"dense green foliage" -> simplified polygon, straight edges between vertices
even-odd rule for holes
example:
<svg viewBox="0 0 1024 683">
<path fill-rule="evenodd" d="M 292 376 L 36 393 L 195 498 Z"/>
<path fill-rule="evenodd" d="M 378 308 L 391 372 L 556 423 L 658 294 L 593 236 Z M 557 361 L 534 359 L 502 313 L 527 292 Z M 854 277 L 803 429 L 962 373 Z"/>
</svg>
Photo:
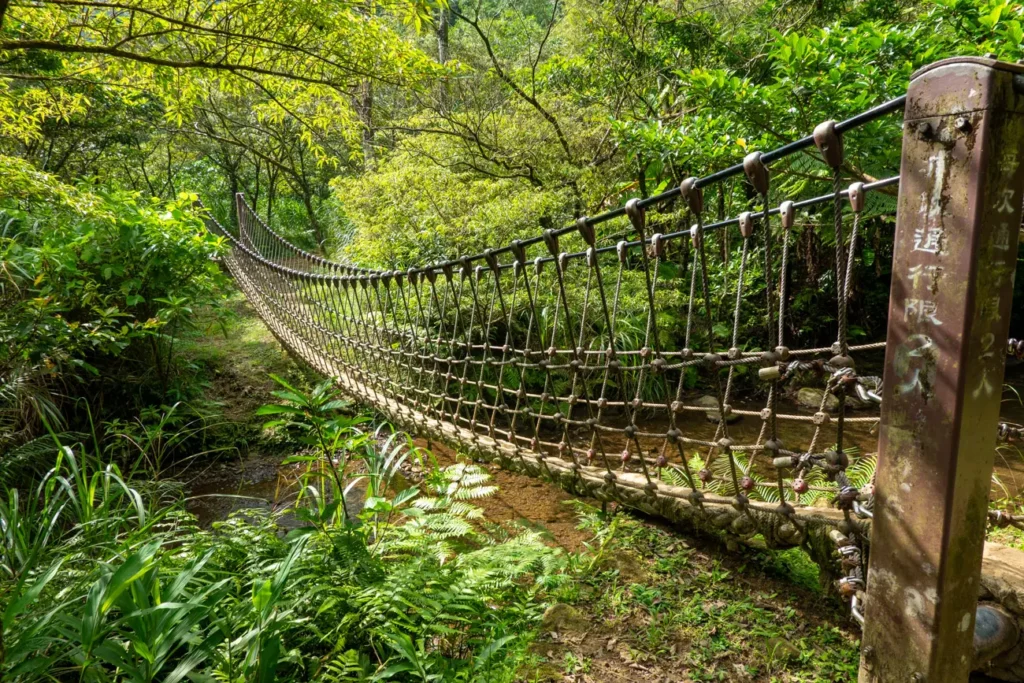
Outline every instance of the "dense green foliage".
<svg viewBox="0 0 1024 683">
<path fill-rule="evenodd" d="M 179 681 L 199 675 L 230 681 L 319 680 L 511 680 L 544 604 L 536 598 L 559 583 L 565 556 L 541 543 L 535 531 L 489 533 L 472 501 L 493 493 L 488 474 L 472 464 L 430 469 L 421 490 L 413 486 L 395 494 L 392 477 L 405 458 L 420 455 L 393 438 L 381 447 L 357 431 L 326 384 L 307 395 L 289 387 L 281 392 L 282 404 L 263 411 L 283 415 L 301 431 L 329 436 L 311 441 L 301 492 L 289 519 L 250 510 L 202 531 L 185 509 L 179 486 L 128 477 L 149 472 L 137 459 L 119 463 L 81 443 L 58 444 L 55 467 L 30 487 L 4 489 L 0 499 L 0 595 L 4 603 L 0 673 L 6 680 L 49 680 L 68 677 L 88 681 Z M 361 480 L 370 488 L 364 504 L 346 513 L 341 492 Z M 333 457 L 362 467 L 345 481 L 321 474 L 334 467 Z M 278 532 L 282 522 L 293 527 L 286 537 Z"/>
<path fill-rule="evenodd" d="M 37 428 L 36 411 L 41 409 L 53 420 L 60 420 L 57 402 L 88 394 L 97 408 L 127 400 L 130 405 L 165 399 L 173 388 L 174 338 L 190 324 L 195 308 L 217 306 L 225 279 L 214 259 L 220 252 L 219 240 L 208 233 L 190 207 L 188 196 L 168 201 L 146 198 L 132 191 L 74 188 L 7 156 L 0 162 L 0 251 L 3 263 L 0 286 L 0 409 L 4 410 L 0 451 L 22 431 Z"/>
<path fill-rule="evenodd" d="M 692 9 L 684 5 L 635 0 L 630 2 L 527 4 L 499 8 L 481 2 L 458 6 L 450 35 L 453 78 L 437 86 L 445 92 L 394 112 L 404 115 L 382 125 L 398 131 L 392 140 L 379 135 L 383 158 L 376 171 L 336 181 L 340 199 L 360 227 L 351 254 L 383 265 L 401 267 L 477 248 L 484 238 L 493 246 L 551 223 L 562 225 L 574 217 L 621 204 L 631 196 L 651 195 L 691 174 L 702 174 L 738 162 L 747 151 L 769 149 L 806 135 L 820 120 L 845 118 L 905 92 L 912 70 L 947 55 L 993 53 L 1013 62 L 1022 54 L 1020 7 L 1007 2 L 839 3 L 812 4 L 767 2 L 742 6 L 723 2 Z M 898 167 L 900 126 L 889 118 L 848 136 L 846 175 L 852 180 L 886 177 Z M 827 188 L 825 169 L 812 150 L 774 168 L 778 195 L 811 196 Z M 746 207 L 747 196 L 739 182 L 725 199 L 725 214 L 734 215 Z M 505 187 L 504 221 L 489 216 L 495 193 L 481 187 Z M 448 228 L 440 255 L 435 240 L 438 224 Z"/>
<path fill-rule="evenodd" d="M 404 268 L 497 246 L 658 191 L 740 160 L 748 151 L 769 149 L 806 135 L 818 121 L 847 117 L 903 93 L 914 69 L 948 55 L 993 53 L 1010 62 L 1022 58 L 1022 7 L 1005 0 L 836 1 L 687 4 L 657 0 L 434 3 L 419 1 L 301 3 L 283 17 L 259 4 L 220 3 L 205 9 L 157 0 L 135 0 L 112 8 L 100 0 L 77 3 L 45 2 L 7 7 L 0 29 L 0 51 L 9 56 L 0 103 L 0 150 L 68 180 L 89 176 L 105 185 L 172 199 L 181 190 L 199 192 L 222 221 L 233 222 L 232 194 L 241 190 L 264 216 L 298 244 L 372 267 Z M 794 282 L 789 337 L 794 344 L 819 345 L 832 317 L 834 250 L 830 215 L 825 207 L 798 219 L 792 268 Z M 871 198 L 859 248 L 853 297 L 854 337 L 877 339 L 884 328 L 893 201 L 884 195 Z M 896 173 L 901 129 L 893 116 L 847 134 L 844 182 L 884 177 Z M 772 201 L 813 196 L 831 188 L 828 172 L 813 149 L 774 164 Z M 708 203 L 718 217 L 753 208 L 749 185 L 738 180 L 709 191 Z M 689 227 L 678 202 L 652 212 L 651 221 L 662 232 Z M 731 275 L 713 265 L 713 305 L 726 298 Z M 630 231 L 624 220 L 600 227 L 599 239 L 609 244 Z M 665 272 L 663 286 L 685 289 L 685 272 Z M 760 257 L 751 258 L 751 299 L 758 296 Z M 724 255 L 739 249 L 738 239 L 716 245 Z M 663 328 L 679 325 L 678 315 L 668 315 Z"/>
<path fill-rule="evenodd" d="M 225 246 L 207 232 L 192 202 L 199 196 L 225 225 L 235 224 L 234 193 L 243 192 L 260 214 L 300 247 L 368 267 L 402 269 L 499 246 L 657 192 L 806 135 L 820 120 L 845 118 L 903 93 L 914 69 L 946 56 L 992 53 L 1009 62 L 1024 58 L 1024 6 L 1005 0 L 720 0 L 707 4 L 672 0 L 359 0 L 273 2 L 146 0 L 0 0 L 0 676 L 17 680 L 513 680 L 537 662 L 528 649 L 552 590 L 613 620 L 627 614 L 646 625 L 644 648 L 675 654 L 671 633 L 701 644 L 686 655 L 696 678 L 728 675 L 716 664 L 747 626 L 763 636 L 779 615 L 724 584 L 718 563 L 693 569 L 675 543 L 589 515 L 597 550 L 587 559 L 552 550 L 533 530 L 489 525 L 472 501 L 494 493 L 485 470 L 465 463 L 440 469 L 398 435 L 368 430 L 331 387 L 279 380 L 266 431 L 294 448 L 284 465 L 299 468 L 297 498 L 287 512 L 247 511 L 203 529 L 188 510 L 185 488 L 166 475 L 180 461 L 224 450 L 207 442 L 200 409 L 177 402 L 202 397 L 207 379 L 180 351 L 222 321 L 228 282 L 217 261 Z M 794 347 L 832 343 L 835 298 L 833 217 L 827 205 L 799 215 L 794 233 L 786 337 Z M 871 196 L 855 254 L 850 340 L 878 340 L 886 328 L 894 195 Z M 848 134 L 841 182 L 881 179 L 897 172 L 901 126 L 889 116 Z M 694 347 L 726 345 L 741 244 L 723 231 L 709 238 L 715 256 L 709 274 L 713 330 L 694 330 Z M 682 348 L 691 253 L 680 239 L 658 271 L 660 348 Z M 832 188 L 830 172 L 811 148 L 772 165 L 772 203 L 815 196 Z M 647 298 L 642 270 L 627 265 L 616 300 L 618 345 L 635 349 L 645 344 Z M 801 653 L 817 679 L 847 675 L 855 665 L 850 640 L 830 626 L 815 627 L 814 638 L 833 644 L 838 654 L 810 644 Z M 760 244 L 753 246 L 741 314 L 743 339 L 764 339 L 764 260 Z M 660 581 L 627 583 L 623 568 L 601 569 L 617 533 L 650 552 Z M 757 208 L 750 184 L 738 179 L 707 190 L 708 212 L 719 218 Z M 589 321 L 581 343 L 598 347 L 608 333 L 579 273 L 569 273 L 567 301 Z M 536 295 L 540 347 L 577 343 L 549 338 L 559 302 L 550 287 Z M 647 220 L 660 232 L 686 229 L 690 220 L 678 201 L 652 209 Z M 508 367 L 502 385 L 545 392 L 546 372 Z M 773 650 L 739 665 L 750 676 L 784 670 Z M 599 226 L 598 241 L 605 246 L 632 234 L 626 219 Z M 398 470 L 413 460 L 426 472 L 420 485 L 406 486 Z M 533 312 L 521 297 L 509 323 L 526 328 Z M 874 461 L 865 457 L 852 472 L 858 484 L 869 482 Z M 663 401 L 665 385 L 648 381 L 643 399 Z M 582 675 L 586 664 L 566 653 L 565 674 Z M 1004 486 L 1007 508 L 1020 509 L 1018 493 Z M 774 501 L 775 489 L 762 485 L 753 496 Z M 561 247 L 578 251 L 583 242 L 571 234 Z M 503 321 L 489 327 L 494 342 L 504 337 Z M 696 584 L 668 584 L 690 571 Z M 688 368 L 687 390 L 701 380 Z M 633 385 L 609 389 L 632 397 Z"/>
</svg>

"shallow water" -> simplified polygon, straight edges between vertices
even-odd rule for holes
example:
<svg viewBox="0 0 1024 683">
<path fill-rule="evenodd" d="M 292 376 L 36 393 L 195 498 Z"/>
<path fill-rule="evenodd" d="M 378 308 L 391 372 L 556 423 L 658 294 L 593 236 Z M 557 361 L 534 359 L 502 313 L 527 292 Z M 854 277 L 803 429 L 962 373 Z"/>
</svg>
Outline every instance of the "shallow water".
<svg viewBox="0 0 1024 683">
<path fill-rule="evenodd" d="M 285 510 L 294 504 L 298 495 L 305 463 L 282 465 L 280 455 L 254 454 L 240 461 L 214 464 L 206 471 L 199 474 L 192 485 L 187 507 L 196 516 L 200 526 L 209 527 L 213 522 L 225 519 L 233 512 L 245 509 L 258 509 L 272 511 Z M 350 516 L 356 516 L 362 508 L 366 493 L 366 480 L 358 480 L 346 497 L 346 508 Z M 292 516 L 284 514 L 278 522 L 282 526 L 290 529 L 302 524 Z M 392 485 L 399 490 L 408 486 L 402 474 L 396 474 Z"/>
</svg>

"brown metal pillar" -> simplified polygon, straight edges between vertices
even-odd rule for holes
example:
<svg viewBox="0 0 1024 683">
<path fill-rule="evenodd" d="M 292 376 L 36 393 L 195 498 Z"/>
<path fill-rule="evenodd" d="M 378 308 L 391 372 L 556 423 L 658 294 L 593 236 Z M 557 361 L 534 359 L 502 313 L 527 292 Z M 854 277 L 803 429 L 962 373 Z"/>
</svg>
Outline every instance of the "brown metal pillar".
<svg viewBox="0 0 1024 683">
<path fill-rule="evenodd" d="M 1024 67 L 978 58 L 955 58 L 925 67 L 913 75 L 906 105 L 878 458 L 860 683 L 966 683 L 972 657 L 972 640 L 1002 384 L 1021 211 L 1024 200 Z"/>
</svg>

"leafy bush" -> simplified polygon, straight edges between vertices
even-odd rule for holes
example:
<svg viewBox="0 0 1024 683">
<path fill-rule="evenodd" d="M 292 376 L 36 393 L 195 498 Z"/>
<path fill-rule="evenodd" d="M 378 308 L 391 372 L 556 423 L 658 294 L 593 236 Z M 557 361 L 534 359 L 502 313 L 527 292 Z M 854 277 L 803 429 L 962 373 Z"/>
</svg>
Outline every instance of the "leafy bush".
<svg viewBox="0 0 1024 683">
<path fill-rule="evenodd" d="M 444 168 L 429 162 L 431 156 L 451 153 L 446 149 L 417 150 L 414 145 L 424 145 L 423 141 L 411 141 L 412 150 L 400 151 L 386 159 L 376 173 L 353 178 L 339 178 L 334 183 L 345 217 L 357 226 L 344 256 L 359 262 L 390 268 L 402 268 L 450 259 L 462 254 L 479 252 L 487 247 L 505 244 L 515 238 L 536 235 L 546 221 L 558 228 L 568 218 L 566 194 L 507 179 L 479 179 L 469 172 Z"/>
<path fill-rule="evenodd" d="M 146 199 L 138 194 L 114 189 L 75 189 L 33 169 L 23 162 L 5 157 L 0 163 L 0 341 L 0 408 L 8 436 L 30 426 L 34 410 L 24 408 L 29 403 L 48 405 L 54 393 L 73 396 L 90 395 L 94 406 L 114 405 L 125 398 L 163 398 L 173 389 L 175 337 L 193 323 L 193 311 L 200 306 L 217 306 L 226 279 L 213 259 L 221 252 L 220 240 L 209 234 L 190 206 L 191 198 L 184 195 L 169 203 Z M 55 422 L 60 413 L 51 407 L 49 415 Z"/>
</svg>

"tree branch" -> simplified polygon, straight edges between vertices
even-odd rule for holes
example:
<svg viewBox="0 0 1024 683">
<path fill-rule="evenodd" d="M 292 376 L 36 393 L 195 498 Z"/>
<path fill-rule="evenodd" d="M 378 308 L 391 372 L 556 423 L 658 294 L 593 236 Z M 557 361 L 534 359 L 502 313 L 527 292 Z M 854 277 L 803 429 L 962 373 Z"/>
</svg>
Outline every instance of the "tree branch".
<svg viewBox="0 0 1024 683">
<path fill-rule="evenodd" d="M 568 162 L 574 163 L 574 158 L 566 137 L 556 118 L 534 97 L 529 94 L 505 72 L 495 54 L 489 39 L 480 26 L 478 19 L 471 19 L 454 9 L 453 13 L 472 27 L 482 41 L 493 68 L 498 77 L 504 82 L 521 98 L 530 105 L 551 125 L 554 130 Z"/>
<path fill-rule="evenodd" d="M 183 30 L 254 43 L 285 51 L 304 55 L 360 78 L 372 78 L 372 74 L 358 70 L 328 58 L 321 54 L 302 47 L 298 39 L 292 44 L 249 33 L 233 32 L 172 17 L 143 7 L 111 2 L 99 2 L 87 0 L 43 0 L 42 4 L 100 9 L 104 11 L 117 10 L 141 14 L 178 27 Z M 13 5 L 30 9 L 37 9 L 39 5 Z M 11 0 L 0 0 L 1 7 Z"/>
<path fill-rule="evenodd" d="M 190 60 L 178 60 L 156 57 L 100 45 L 74 45 L 45 40 L 0 41 L 0 51 L 48 50 L 61 53 L 105 55 L 153 65 L 179 69 L 199 69 L 237 73 L 251 73 L 288 79 L 335 88 L 342 88 L 345 84 L 337 80 L 321 78 L 256 66 L 220 61 L 213 62 L 200 59 Z"/>
</svg>

